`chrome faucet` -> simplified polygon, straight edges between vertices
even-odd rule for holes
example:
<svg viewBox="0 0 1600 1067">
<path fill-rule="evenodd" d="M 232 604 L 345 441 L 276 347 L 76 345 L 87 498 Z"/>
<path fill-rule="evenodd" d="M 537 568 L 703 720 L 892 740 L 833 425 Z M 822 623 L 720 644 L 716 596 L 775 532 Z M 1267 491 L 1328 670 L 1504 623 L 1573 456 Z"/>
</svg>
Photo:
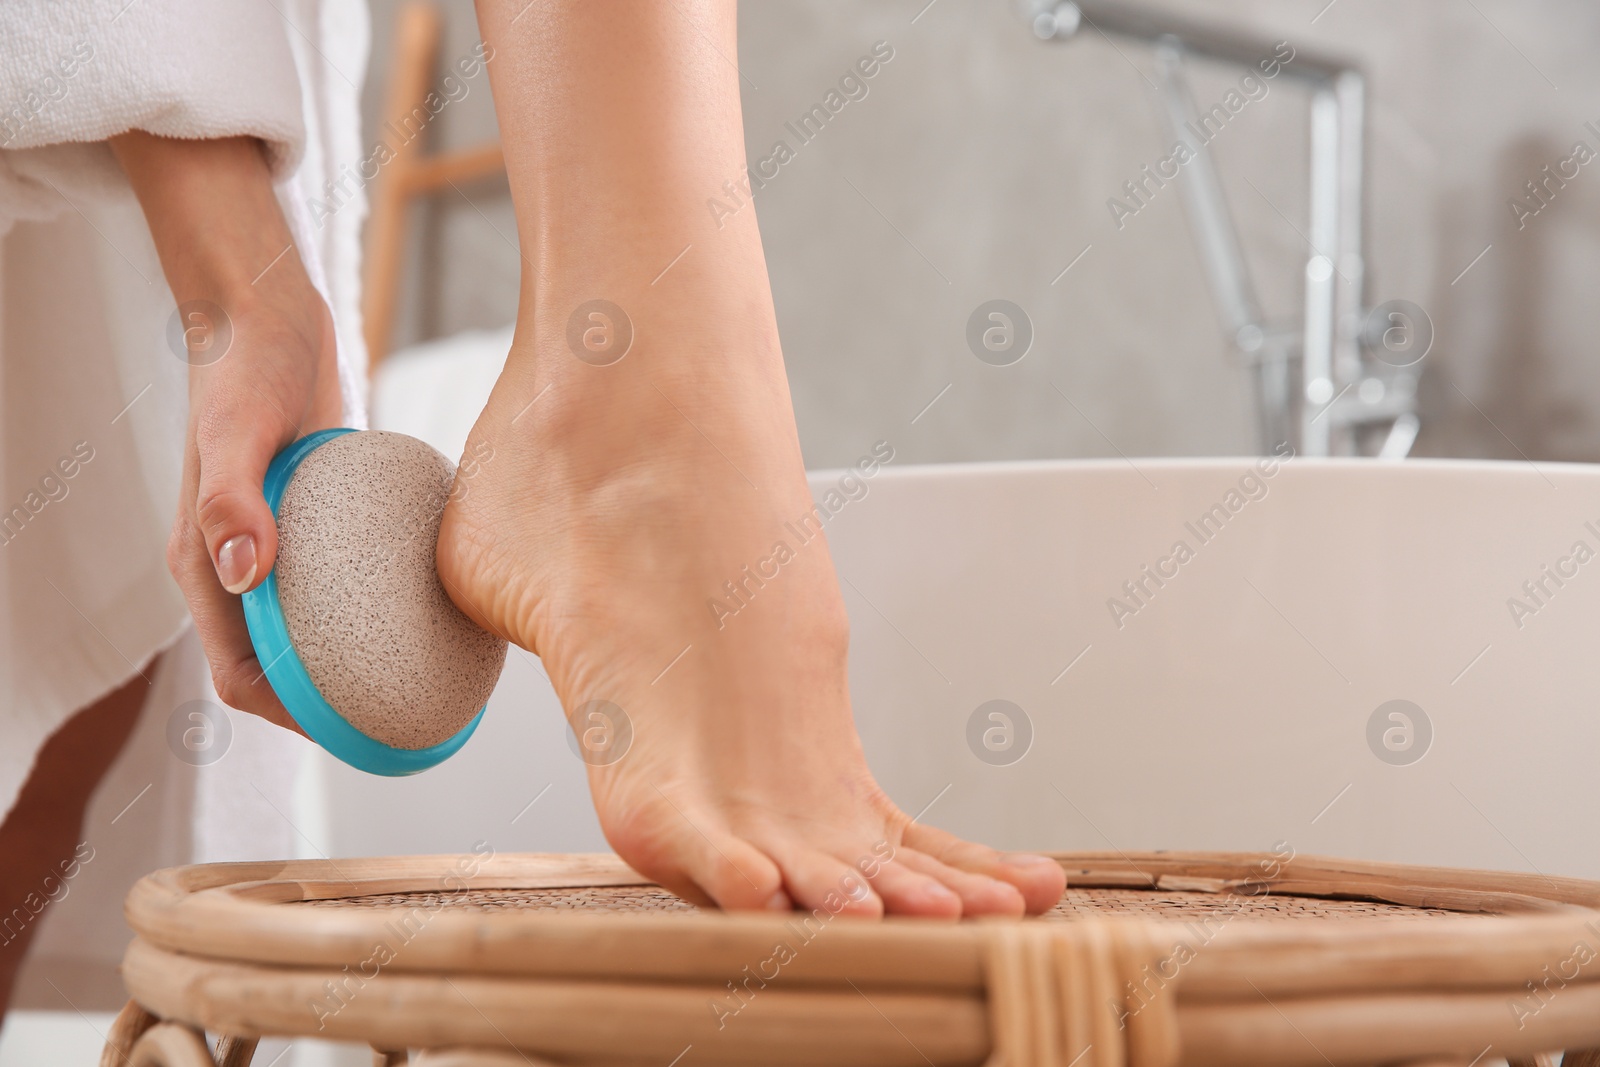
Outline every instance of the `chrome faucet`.
<svg viewBox="0 0 1600 1067">
<path fill-rule="evenodd" d="M 1432 344 L 1432 326 L 1425 313 L 1407 300 L 1367 306 L 1362 252 L 1365 77 L 1356 63 L 1295 46 L 1293 58 L 1278 70 L 1306 84 L 1310 93 L 1310 213 L 1302 321 L 1294 324 L 1268 323 L 1264 319 L 1208 145 L 1193 134 L 1203 123 L 1185 74 L 1186 57 L 1202 57 L 1256 71 L 1283 43 L 1114 0 L 1020 0 L 1035 35 L 1044 41 L 1067 41 L 1086 28 L 1154 44 L 1161 109 L 1169 137 L 1188 146 L 1191 155 L 1177 178 L 1218 312 L 1231 343 L 1254 370 L 1259 440 L 1265 452 L 1286 441 L 1306 456 L 1374 454 L 1385 459 L 1405 458 L 1417 436 L 1416 391 L 1420 361 Z"/>
</svg>

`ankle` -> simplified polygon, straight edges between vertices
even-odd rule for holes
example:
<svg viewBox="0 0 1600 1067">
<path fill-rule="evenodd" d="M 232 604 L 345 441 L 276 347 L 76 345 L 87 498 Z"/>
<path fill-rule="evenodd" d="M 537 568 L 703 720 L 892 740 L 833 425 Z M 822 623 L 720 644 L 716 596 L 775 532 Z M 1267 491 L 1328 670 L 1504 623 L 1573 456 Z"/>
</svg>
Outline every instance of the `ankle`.
<svg viewBox="0 0 1600 1067">
<path fill-rule="evenodd" d="M 652 318 L 636 330 L 628 349 L 618 361 L 600 366 L 577 357 L 564 337 L 537 326 L 520 325 L 497 391 L 504 397 L 497 415 L 502 432 L 538 455 L 538 462 L 584 484 L 641 469 L 677 481 L 699 481 L 707 491 L 725 485 L 746 491 L 776 483 L 785 471 L 796 476 L 803 468 L 775 329 L 738 323 L 695 331 L 658 326 Z"/>
<path fill-rule="evenodd" d="M 731 369 L 758 356 L 782 369 L 775 312 L 758 236 L 748 243 L 723 236 L 683 244 L 654 242 L 663 250 L 648 255 L 636 251 L 632 259 L 575 262 L 566 254 L 546 255 L 537 271 L 528 271 L 519 304 L 516 354 L 541 362 L 548 371 L 629 369 L 647 361 L 655 372 L 669 371 L 681 361 L 700 366 L 721 363 Z"/>
</svg>

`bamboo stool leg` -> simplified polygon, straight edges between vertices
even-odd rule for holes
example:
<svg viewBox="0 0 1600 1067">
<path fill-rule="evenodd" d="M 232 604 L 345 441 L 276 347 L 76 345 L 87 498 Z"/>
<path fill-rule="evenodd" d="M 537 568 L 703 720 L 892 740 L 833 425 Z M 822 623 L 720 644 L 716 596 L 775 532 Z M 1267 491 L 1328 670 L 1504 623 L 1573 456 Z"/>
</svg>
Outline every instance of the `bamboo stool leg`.
<svg viewBox="0 0 1600 1067">
<path fill-rule="evenodd" d="M 218 1038 L 215 1054 L 216 1067 L 248 1067 L 252 1061 L 258 1044 L 258 1038 L 248 1038 L 225 1036 Z"/>
<path fill-rule="evenodd" d="M 100 1059 L 100 1067 L 126 1067 L 134 1045 L 142 1035 L 159 1021 L 155 1016 L 146 1011 L 131 999 L 116 1017 L 109 1031 L 107 1042 Z"/>
<path fill-rule="evenodd" d="M 394 1051 L 384 1051 L 373 1047 L 373 1067 L 405 1067 L 409 1062 L 409 1054 L 406 1050 Z"/>
<path fill-rule="evenodd" d="M 1565 1052 L 1561 1061 L 1561 1067 L 1600 1067 L 1600 1048 L 1584 1050 L 1569 1050 Z"/>
<path fill-rule="evenodd" d="M 160 1023 L 147 1031 L 134 1046 L 127 1067 L 216 1067 L 203 1037 L 187 1027 L 173 1023 Z"/>
</svg>

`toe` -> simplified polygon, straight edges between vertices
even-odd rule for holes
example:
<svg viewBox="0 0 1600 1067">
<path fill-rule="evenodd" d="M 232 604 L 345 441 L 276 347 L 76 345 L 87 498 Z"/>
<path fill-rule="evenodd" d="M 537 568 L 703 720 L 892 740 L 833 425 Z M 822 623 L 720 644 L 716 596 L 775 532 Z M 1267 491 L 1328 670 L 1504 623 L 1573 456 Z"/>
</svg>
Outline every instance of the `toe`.
<svg viewBox="0 0 1600 1067">
<path fill-rule="evenodd" d="M 766 850 L 782 871 L 784 887 L 798 908 L 810 911 L 820 910 L 832 915 L 844 914 L 870 918 L 882 917 L 885 910 L 884 903 L 867 878 L 853 866 L 812 846 L 795 841 L 780 843 Z"/>
<path fill-rule="evenodd" d="M 1049 857 L 1026 853 L 1003 853 L 988 847 L 965 841 L 937 828 L 918 823 L 907 827 L 904 837 L 904 846 L 927 855 L 950 867 L 1009 883 L 1021 893 L 1028 914 L 1039 914 L 1053 908 L 1065 890 L 1066 876 L 1060 864 Z"/>
<path fill-rule="evenodd" d="M 728 910 L 771 910 L 788 911 L 792 909 L 792 901 L 784 889 L 782 873 L 766 855 L 742 840 L 730 835 L 714 845 L 714 856 L 702 856 L 698 871 L 694 875 L 695 881 L 719 907 Z"/>
<path fill-rule="evenodd" d="M 900 849 L 889 862 L 881 864 L 870 879 L 871 885 L 882 899 L 888 914 L 957 920 L 963 914 L 965 898 L 949 882 L 922 868 L 933 862 L 912 864 L 903 861 L 914 855 L 909 849 Z M 971 878 L 977 877 L 951 871 L 955 875 Z M 1017 913 L 1021 910 L 1020 897 L 1017 903 Z M 918 860 L 927 861 L 926 857 L 917 856 Z"/>
<path fill-rule="evenodd" d="M 639 872 L 686 899 L 703 906 L 714 906 L 729 910 L 790 910 L 793 904 L 784 890 L 784 877 L 776 864 L 757 848 L 723 828 L 722 821 L 693 807 L 674 802 L 669 810 L 656 805 L 607 835 L 619 855 Z"/>
<path fill-rule="evenodd" d="M 896 853 L 894 865 L 938 883 L 960 902 L 959 914 L 966 917 L 989 915 L 1021 917 L 1025 910 L 1025 902 L 1022 892 L 1012 884 L 987 875 L 958 869 L 908 847 L 903 847 Z"/>
</svg>

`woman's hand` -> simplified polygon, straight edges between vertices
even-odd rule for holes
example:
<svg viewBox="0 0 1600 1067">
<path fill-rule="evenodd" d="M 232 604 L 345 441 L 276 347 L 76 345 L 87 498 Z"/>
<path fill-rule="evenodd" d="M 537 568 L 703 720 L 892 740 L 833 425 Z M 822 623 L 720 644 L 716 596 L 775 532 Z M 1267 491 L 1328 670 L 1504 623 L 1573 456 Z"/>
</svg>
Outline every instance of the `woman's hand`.
<svg viewBox="0 0 1600 1067">
<path fill-rule="evenodd" d="M 275 560 L 278 533 L 261 484 L 275 452 L 302 435 L 339 424 L 342 410 L 331 314 L 307 275 L 277 200 L 260 144 L 252 138 L 192 141 L 163 138 L 136 131 L 115 137 L 111 144 L 141 203 L 178 308 L 190 365 L 188 433 L 179 506 L 168 547 L 168 565 L 186 597 L 210 665 L 217 693 L 226 704 L 298 730 L 271 689 L 249 639 L 239 595 L 264 581 Z"/>
</svg>

